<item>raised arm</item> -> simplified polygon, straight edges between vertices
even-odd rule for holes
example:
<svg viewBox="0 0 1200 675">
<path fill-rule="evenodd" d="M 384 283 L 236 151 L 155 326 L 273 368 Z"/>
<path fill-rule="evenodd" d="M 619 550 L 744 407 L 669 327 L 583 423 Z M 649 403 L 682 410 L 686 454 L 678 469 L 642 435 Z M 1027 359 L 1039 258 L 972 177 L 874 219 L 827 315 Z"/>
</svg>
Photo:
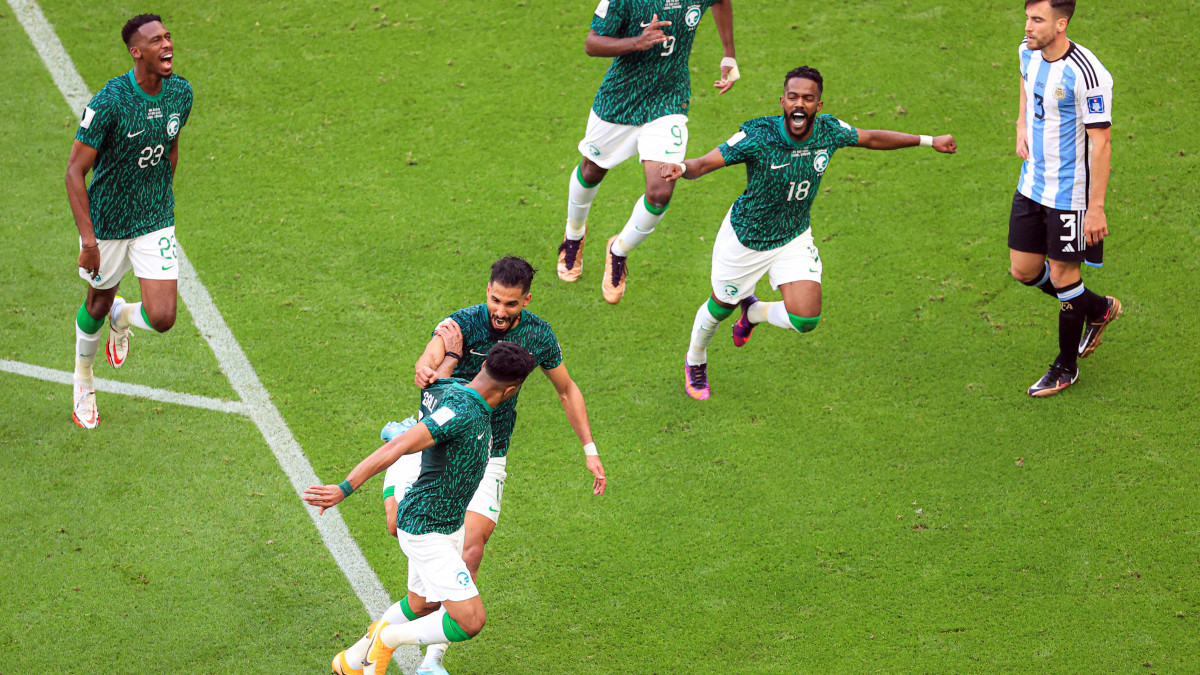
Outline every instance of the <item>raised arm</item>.
<svg viewBox="0 0 1200 675">
<path fill-rule="evenodd" d="M 651 21 L 639 35 L 626 38 L 599 35 L 594 29 L 590 31 L 585 40 L 585 52 L 588 56 L 609 58 L 621 56 L 636 51 L 644 51 L 667 41 L 668 37 L 660 28 L 672 25 L 670 21 L 660 21 L 655 13 Z"/>
<path fill-rule="evenodd" d="M 1092 246 L 1096 245 L 1108 235 L 1107 221 L 1105 211 L 1105 201 L 1110 172 L 1111 154 L 1111 126 L 1101 128 L 1090 128 L 1086 130 L 1091 148 L 1090 163 L 1091 183 L 1084 223 L 1084 229 L 1087 245 Z"/>
<path fill-rule="evenodd" d="M 724 158 L 719 149 L 715 148 L 700 158 L 687 159 L 682 163 L 664 163 L 661 167 L 661 176 L 668 181 L 674 181 L 681 177 L 686 179 L 693 180 L 713 171 L 726 166 Z"/>
<path fill-rule="evenodd" d="M 434 440 L 424 422 L 418 424 L 386 443 L 360 462 L 349 474 L 341 485 L 310 486 L 304 493 L 303 498 L 309 505 L 319 507 L 322 514 L 325 509 L 333 507 L 373 476 L 384 471 L 403 455 L 420 452 L 434 445 Z"/>
<path fill-rule="evenodd" d="M 78 259 L 78 266 L 94 276 L 101 265 L 93 223 L 90 216 L 90 201 L 85 182 L 87 173 L 93 168 L 97 155 L 96 149 L 76 139 L 70 153 L 65 178 L 65 182 L 70 207 L 74 216 L 81 241 L 81 249 Z"/>
<path fill-rule="evenodd" d="M 584 399 L 578 387 L 570 377 L 564 363 L 554 368 L 543 371 L 555 388 L 568 421 L 584 448 L 587 468 L 594 476 L 593 489 L 594 494 L 599 495 L 605 493 L 606 479 L 603 466 L 596 451 L 591 432 Z"/>
<path fill-rule="evenodd" d="M 905 133 L 885 130 L 871 130 L 859 129 L 856 147 L 880 150 L 891 150 L 910 147 L 923 146 L 932 146 L 937 152 L 952 154 L 956 152 L 956 142 L 951 134 L 933 137 Z"/>
<path fill-rule="evenodd" d="M 723 49 L 723 57 L 721 67 L 721 77 L 713 85 L 719 89 L 718 95 L 728 91 L 736 80 L 740 78 L 735 59 L 735 52 L 733 34 L 732 0 L 721 0 L 711 6 L 712 14 Z"/>
</svg>

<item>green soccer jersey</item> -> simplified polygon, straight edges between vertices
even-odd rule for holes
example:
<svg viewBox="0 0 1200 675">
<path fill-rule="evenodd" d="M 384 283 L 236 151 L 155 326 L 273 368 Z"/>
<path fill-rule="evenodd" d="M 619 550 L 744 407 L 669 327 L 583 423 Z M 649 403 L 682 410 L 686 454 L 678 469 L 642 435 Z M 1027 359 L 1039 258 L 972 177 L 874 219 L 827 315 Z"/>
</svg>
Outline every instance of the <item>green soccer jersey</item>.
<svg viewBox="0 0 1200 675">
<path fill-rule="evenodd" d="M 592 20 L 591 29 L 601 36 L 625 38 L 640 35 L 656 13 L 659 20 L 670 21 L 671 25 L 660 28 L 668 37 L 666 42 L 644 51 L 636 51 L 613 58 L 594 100 L 593 109 L 599 118 L 610 123 L 637 126 L 670 114 L 687 114 L 691 92 L 688 64 L 696 29 L 704 13 L 716 0 L 601 0 Z"/>
<path fill-rule="evenodd" d="M 435 440 L 435 445 L 422 452 L 420 476 L 397 506 L 397 526 L 403 531 L 416 535 L 431 533 L 451 534 L 463 526 L 466 509 L 482 478 L 490 455 L 492 441 L 491 420 L 493 409 L 477 391 L 464 385 L 467 381 L 452 378 L 441 380 L 422 391 L 420 408 L 421 420 Z"/>
<path fill-rule="evenodd" d="M 486 303 L 457 310 L 450 317 L 460 326 L 463 336 L 462 357 L 452 374 L 456 377 L 470 379 L 476 376 L 481 369 L 488 351 L 498 342 L 505 341 L 520 345 L 533 355 L 541 367 L 548 370 L 559 366 L 563 360 L 559 344 L 550 324 L 527 310 L 522 310 L 520 321 L 506 332 L 500 333 L 493 331 Z M 517 417 L 516 407 L 518 395 L 498 406 L 493 417 L 493 457 L 502 457 L 506 455 Z"/>
<path fill-rule="evenodd" d="M 91 216 L 97 239 L 130 239 L 174 225 L 174 198 L 172 188 L 172 170 L 168 157 L 169 149 L 189 117 L 193 98 L 192 87 L 183 77 L 174 75 L 163 79 L 161 92 L 155 96 L 147 95 L 136 82 L 132 69 L 126 74 L 110 79 L 85 108 L 75 139 L 97 150 L 92 180 L 88 187 Z"/>
<path fill-rule="evenodd" d="M 783 115 L 756 118 L 742 124 L 739 132 L 718 147 L 727 165 L 746 163 L 747 187 L 734 203 L 730 217 L 731 224 L 740 242 L 749 249 L 767 251 L 785 245 L 810 228 L 810 208 L 817 194 L 821 179 L 834 151 L 858 143 L 858 132 L 854 127 L 830 115 L 816 116 L 808 141 L 797 142 L 786 132 Z"/>
</svg>

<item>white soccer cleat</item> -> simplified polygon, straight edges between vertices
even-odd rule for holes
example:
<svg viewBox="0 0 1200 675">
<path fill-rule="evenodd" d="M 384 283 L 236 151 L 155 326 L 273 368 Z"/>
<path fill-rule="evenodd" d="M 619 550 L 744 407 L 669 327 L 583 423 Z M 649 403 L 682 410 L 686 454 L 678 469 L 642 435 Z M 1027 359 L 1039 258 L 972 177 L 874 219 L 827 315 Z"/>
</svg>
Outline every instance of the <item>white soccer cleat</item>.
<svg viewBox="0 0 1200 675">
<path fill-rule="evenodd" d="M 122 297 L 117 296 L 114 300 L 110 313 L 109 320 L 110 331 L 106 346 L 106 357 L 109 364 L 115 368 L 120 368 L 127 358 L 129 349 L 129 339 L 131 332 L 130 327 L 118 328 L 117 323 L 122 311 L 127 303 Z"/>
<path fill-rule="evenodd" d="M 73 420 L 79 426 L 85 429 L 94 429 L 98 423 L 98 412 L 96 403 L 94 385 L 92 380 L 83 380 L 79 378 L 74 378 L 73 395 Z"/>
<path fill-rule="evenodd" d="M 449 675 L 448 671 L 439 663 L 423 663 L 415 670 L 415 675 Z"/>
</svg>

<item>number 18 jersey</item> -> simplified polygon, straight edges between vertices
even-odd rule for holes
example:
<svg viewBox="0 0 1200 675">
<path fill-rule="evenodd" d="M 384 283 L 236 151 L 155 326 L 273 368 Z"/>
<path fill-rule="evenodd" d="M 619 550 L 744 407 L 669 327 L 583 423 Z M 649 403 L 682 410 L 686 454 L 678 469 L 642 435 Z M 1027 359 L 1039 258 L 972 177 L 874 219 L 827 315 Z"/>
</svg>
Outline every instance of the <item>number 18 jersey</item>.
<svg viewBox="0 0 1200 675">
<path fill-rule="evenodd" d="M 174 198 L 172 188 L 172 172 L 168 156 L 171 145 L 189 118 L 193 97 L 192 88 L 184 78 L 174 75 L 163 79 L 160 93 L 154 97 L 146 94 L 135 80 L 134 71 L 109 80 L 86 106 L 75 139 L 97 150 L 92 180 L 88 187 L 91 216 L 97 239 L 130 239 L 174 225 Z"/>
<path fill-rule="evenodd" d="M 756 118 L 742 124 L 741 130 L 718 148 L 727 166 L 745 162 L 747 169 L 747 188 L 734 203 L 730 216 L 731 224 L 741 244 L 753 250 L 766 251 L 781 247 L 809 229 L 811 205 L 817 194 L 821 178 L 834 152 L 841 148 L 858 144 L 858 132 L 853 126 L 824 113 L 815 118 L 810 136 L 806 141 L 797 142 L 786 132 L 783 115 Z"/>
</svg>

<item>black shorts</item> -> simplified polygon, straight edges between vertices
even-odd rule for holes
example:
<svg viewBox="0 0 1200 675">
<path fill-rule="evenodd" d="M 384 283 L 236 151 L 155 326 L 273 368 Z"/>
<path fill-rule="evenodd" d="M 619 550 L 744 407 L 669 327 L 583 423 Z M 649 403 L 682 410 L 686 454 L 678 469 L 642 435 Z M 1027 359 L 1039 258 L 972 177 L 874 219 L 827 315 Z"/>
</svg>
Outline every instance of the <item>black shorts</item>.
<svg viewBox="0 0 1200 675">
<path fill-rule="evenodd" d="M 1089 265 L 1098 267 L 1103 265 L 1103 240 L 1092 247 L 1087 245 L 1083 230 L 1085 211 L 1065 211 L 1047 207 L 1016 192 L 1013 199 L 1009 225 L 1008 246 L 1013 250 L 1044 255 L 1053 260 L 1068 262 L 1085 262 Z"/>
</svg>

